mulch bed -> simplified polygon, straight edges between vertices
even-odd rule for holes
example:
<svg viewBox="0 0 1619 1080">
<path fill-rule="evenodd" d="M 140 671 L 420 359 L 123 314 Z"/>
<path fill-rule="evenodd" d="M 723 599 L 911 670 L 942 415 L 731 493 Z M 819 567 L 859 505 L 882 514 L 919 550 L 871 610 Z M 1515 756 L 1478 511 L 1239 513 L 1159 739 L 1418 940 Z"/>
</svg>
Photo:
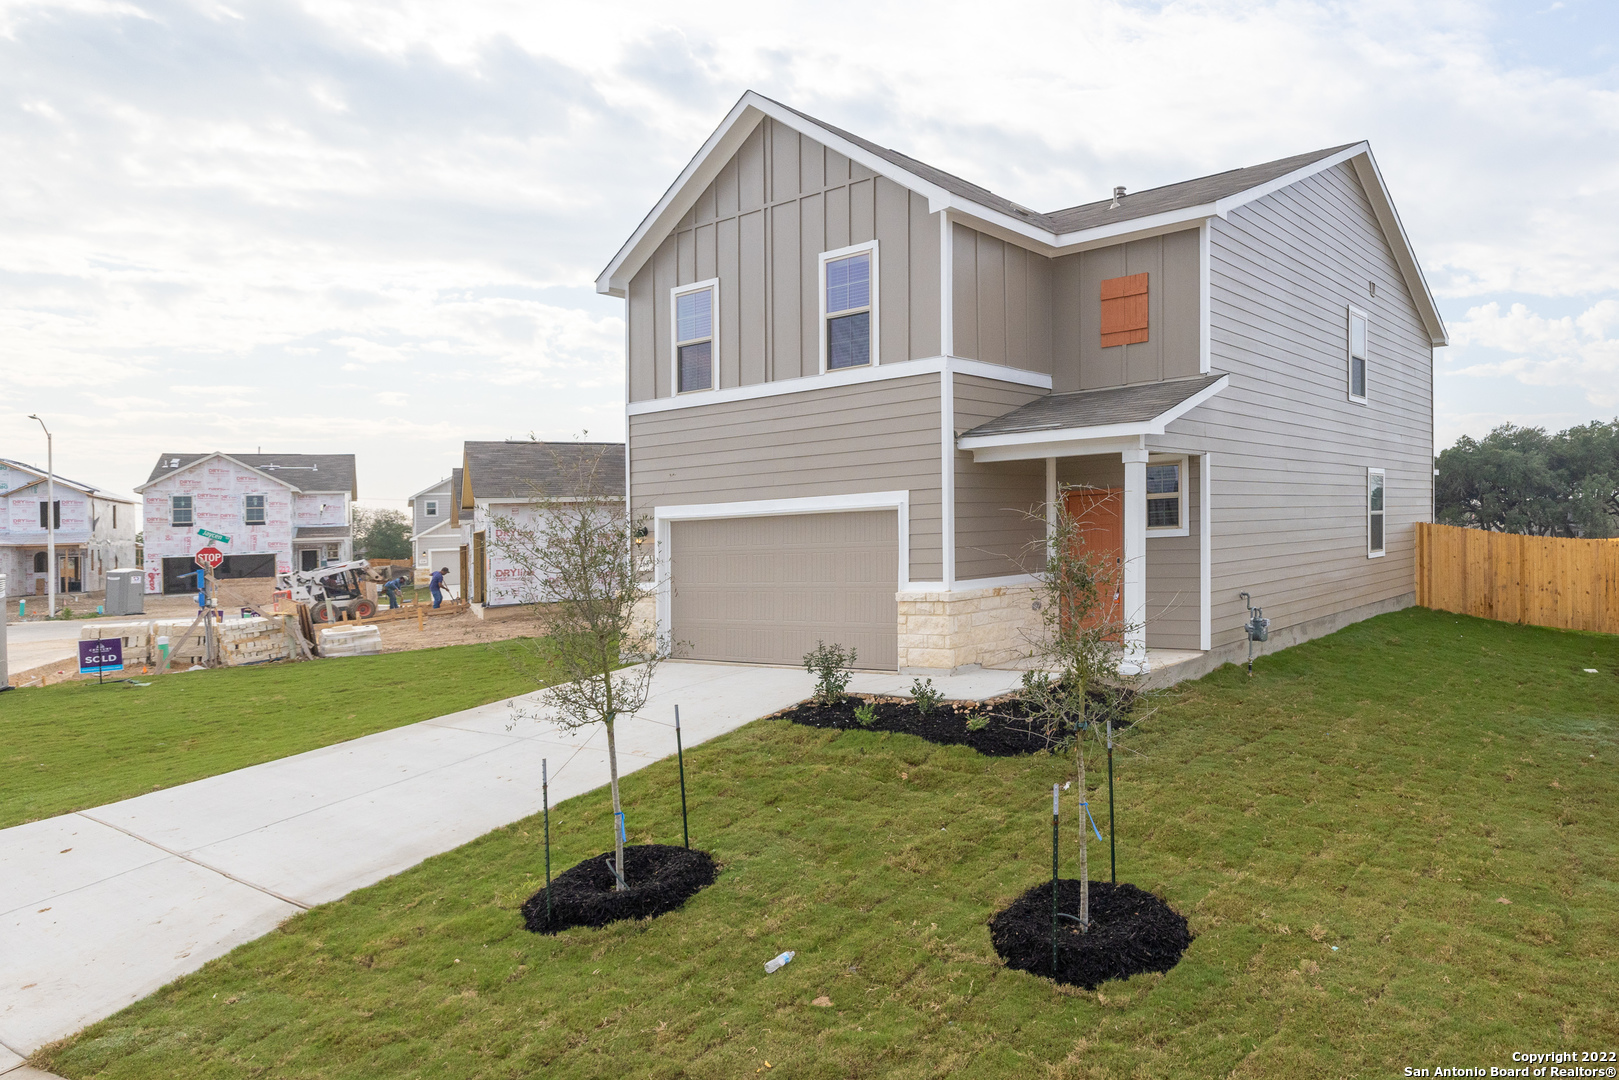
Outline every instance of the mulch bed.
<svg viewBox="0 0 1619 1080">
<path fill-rule="evenodd" d="M 615 921 L 654 917 L 679 908 L 692 896 L 715 881 L 719 869 L 708 852 L 669 845 L 632 845 L 624 847 L 625 876 L 630 888 L 622 892 L 615 890 L 615 879 L 608 865 L 613 853 L 609 851 L 578 864 L 552 879 L 550 887 L 551 919 L 547 921 L 547 890 L 542 888 L 524 903 L 522 910 L 527 930 L 550 935 L 574 926 L 600 927 Z"/>
<path fill-rule="evenodd" d="M 989 922 L 992 945 L 1010 967 L 1092 990 L 1107 980 L 1122 979 L 1144 972 L 1167 972 L 1177 963 L 1192 940 L 1186 919 L 1156 896 L 1131 885 L 1092 881 L 1090 888 L 1091 930 L 1082 934 L 1077 924 L 1063 919 L 1058 924 L 1058 971 L 1052 972 L 1052 930 L 1051 881 L 1046 881 L 1028 890 Z M 1059 911 L 1077 917 L 1080 903 L 1080 880 L 1059 879 Z"/>
<path fill-rule="evenodd" d="M 945 702 L 924 716 L 910 699 L 882 699 L 851 695 L 838 705 L 824 706 L 810 700 L 774 715 L 810 727 L 841 730 L 861 730 L 914 735 L 937 744 L 966 746 L 988 756 L 1013 756 L 1030 754 L 1051 748 L 1052 742 L 1030 719 L 1015 695 L 980 703 Z M 875 708 L 876 720 L 869 728 L 855 720 L 854 709 L 870 702 Z M 987 725 L 978 730 L 970 730 L 966 722 L 977 715 L 988 719 Z M 1115 718 L 1115 730 L 1122 730 L 1129 722 L 1128 718 Z"/>
</svg>

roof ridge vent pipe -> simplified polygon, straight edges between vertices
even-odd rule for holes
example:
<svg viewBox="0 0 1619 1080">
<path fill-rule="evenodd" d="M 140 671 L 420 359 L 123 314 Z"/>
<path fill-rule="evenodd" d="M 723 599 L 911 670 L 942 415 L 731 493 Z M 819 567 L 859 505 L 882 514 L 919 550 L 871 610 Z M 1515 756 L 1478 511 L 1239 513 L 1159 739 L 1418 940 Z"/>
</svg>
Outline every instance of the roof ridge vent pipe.
<svg viewBox="0 0 1619 1080">
<path fill-rule="evenodd" d="M 1121 201 L 1126 192 L 1126 187 L 1121 185 L 1113 187 L 1113 197 L 1109 209 L 1118 209 L 1121 205 Z"/>
</svg>

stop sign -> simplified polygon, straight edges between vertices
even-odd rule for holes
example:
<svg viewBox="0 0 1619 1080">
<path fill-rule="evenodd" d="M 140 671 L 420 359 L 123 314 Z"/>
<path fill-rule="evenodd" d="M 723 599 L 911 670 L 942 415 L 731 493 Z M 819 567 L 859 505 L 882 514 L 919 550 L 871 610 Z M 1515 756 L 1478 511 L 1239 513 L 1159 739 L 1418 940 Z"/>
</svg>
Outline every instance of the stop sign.
<svg viewBox="0 0 1619 1080">
<path fill-rule="evenodd" d="M 194 556 L 194 561 L 200 566 L 210 569 L 217 569 L 222 563 L 225 554 L 216 547 L 208 546 L 197 551 Z"/>
</svg>

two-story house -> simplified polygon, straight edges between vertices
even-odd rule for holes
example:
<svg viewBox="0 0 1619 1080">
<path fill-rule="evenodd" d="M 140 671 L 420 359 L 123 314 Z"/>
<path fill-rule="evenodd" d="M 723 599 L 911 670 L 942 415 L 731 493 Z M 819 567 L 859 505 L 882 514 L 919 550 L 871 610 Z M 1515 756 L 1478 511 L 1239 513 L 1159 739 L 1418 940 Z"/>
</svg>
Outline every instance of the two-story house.
<svg viewBox="0 0 1619 1080">
<path fill-rule="evenodd" d="M 355 459 L 353 454 L 162 454 L 146 483 L 136 490 L 144 499 L 144 552 L 147 593 L 176 593 L 194 590 L 195 552 L 209 544 L 226 553 L 218 574 L 221 578 L 265 578 L 297 569 L 308 570 L 352 558 L 351 506 L 357 495 Z M 202 537 L 199 529 L 229 537 L 227 542 Z"/>
<path fill-rule="evenodd" d="M 9 595 L 43 595 L 49 591 L 49 534 L 54 527 L 57 593 L 94 592 L 104 590 L 106 570 L 134 567 L 138 507 L 133 501 L 93 486 L 59 476 L 49 478 L 45 469 L 14 460 L 0 458 L 0 573 L 6 576 Z"/>
<path fill-rule="evenodd" d="M 427 574 L 439 569 L 448 569 L 447 581 L 455 592 L 459 594 L 464 576 L 470 538 L 470 523 L 463 524 L 460 513 L 461 469 L 457 468 L 442 480 L 414 494 L 409 501 L 412 520 L 412 554 L 418 582 L 425 582 Z"/>
<path fill-rule="evenodd" d="M 629 512 L 652 519 L 659 581 L 658 627 L 693 658 L 795 664 L 820 639 L 857 647 L 861 666 L 939 671 L 1016 661 L 1034 621 L 1028 574 L 1039 569 L 1048 509 L 1061 501 L 1098 521 L 1092 543 L 1118 564 L 1129 661 L 1195 675 L 1246 650 L 1244 591 L 1272 618 L 1272 648 L 1413 602 L 1413 523 L 1431 516 L 1434 350 L 1446 332 L 1367 143 L 1350 144 L 1043 213 L 750 92 L 739 101 L 597 279 L 598 292 L 626 299 Z"/>
</svg>

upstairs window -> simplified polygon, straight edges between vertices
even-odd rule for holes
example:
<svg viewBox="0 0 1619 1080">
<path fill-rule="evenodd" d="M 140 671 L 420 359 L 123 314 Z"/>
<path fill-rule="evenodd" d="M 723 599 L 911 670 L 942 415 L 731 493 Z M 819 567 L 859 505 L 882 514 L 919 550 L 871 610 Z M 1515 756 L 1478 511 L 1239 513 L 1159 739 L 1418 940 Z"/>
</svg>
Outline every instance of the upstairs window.
<svg viewBox="0 0 1619 1080">
<path fill-rule="evenodd" d="M 1366 403 L 1367 394 L 1368 316 L 1362 312 L 1350 307 L 1348 314 L 1347 350 L 1348 354 L 1348 396 L 1352 401 Z"/>
<path fill-rule="evenodd" d="M 44 529 L 54 529 L 59 530 L 61 526 L 61 504 L 59 500 L 52 503 L 44 501 L 39 502 L 39 528 Z M 54 513 L 50 512 L 49 508 L 53 509 Z"/>
<path fill-rule="evenodd" d="M 438 502 L 435 500 L 425 500 L 424 515 L 427 517 L 434 517 L 438 516 Z"/>
<path fill-rule="evenodd" d="M 1381 557 L 1385 552 L 1385 470 L 1378 468 L 1368 468 L 1367 473 L 1368 558 Z"/>
<path fill-rule="evenodd" d="M 118 527 L 118 508 L 116 504 L 114 504 L 111 509 L 111 525 L 115 531 Z"/>
<path fill-rule="evenodd" d="M 1185 535 L 1187 531 L 1186 479 L 1187 475 L 1187 459 L 1183 457 L 1155 457 L 1146 465 L 1146 487 L 1147 531 L 1154 535 Z"/>
<path fill-rule="evenodd" d="M 171 497 L 171 527 L 189 527 L 193 524 L 193 496 L 186 496 L 176 495 Z"/>
<path fill-rule="evenodd" d="M 874 267 L 876 251 L 874 243 L 848 253 L 829 253 L 822 256 L 823 300 L 823 347 L 826 371 L 871 365 L 877 359 L 873 329 L 876 296 Z"/>
<path fill-rule="evenodd" d="M 716 334 L 717 282 L 709 281 L 679 288 L 674 295 L 675 388 L 678 393 L 714 389 L 714 363 L 717 343 Z"/>
<path fill-rule="evenodd" d="M 1147 342 L 1149 337 L 1148 273 L 1141 273 L 1105 280 L 1100 283 L 1100 345 L 1104 347 Z"/>
<path fill-rule="evenodd" d="M 265 525 L 265 495 L 244 495 L 243 519 L 244 526 Z"/>
</svg>

